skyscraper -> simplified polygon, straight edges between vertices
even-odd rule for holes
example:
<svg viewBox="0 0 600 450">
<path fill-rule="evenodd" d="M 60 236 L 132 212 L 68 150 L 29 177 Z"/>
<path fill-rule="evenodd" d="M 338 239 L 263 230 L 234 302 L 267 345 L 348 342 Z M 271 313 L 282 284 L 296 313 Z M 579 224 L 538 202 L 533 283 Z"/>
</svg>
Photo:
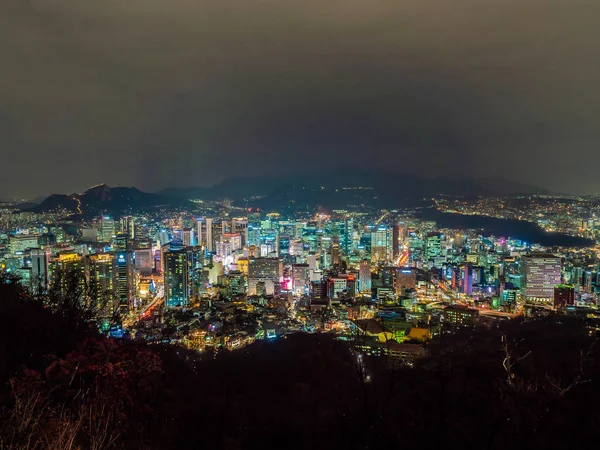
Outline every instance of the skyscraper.
<svg viewBox="0 0 600 450">
<path fill-rule="evenodd" d="M 280 260 L 276 258 L 257 258 L 249 260 L 248 293 L 250 295 L 257 295 L 257 286 L 259 282 L 264 283 L 265 289 L 265 293 L 268 295 L 273 295 L 277 289 L 282 280 L 283 271 L 282 270 L 282 264 Z"/>
<path fill-rule="evenodd" d="M 45 250 L 37 248 L 30 251 L 32 268 L 31 273 L 31 285 L 34 292 L 39 293 L 44 291 L 47 289 L 49 280 L 49 253 Z"/>
<path fill-rule="evenodd" d="M 133 255 L 130 246 L 129 235 L 125 232 L 118 232 L 115 239 L 116 259 L 116 272 L 117 284 L 118 306 L 119 310 L 122 314 L 126 314 L 129 310 L 133 303 L 134 291 L 134 278 Z"/>
<path fill-rule="evenodd" d="M 554 288 L 561 283 L 561 259 L 553 255 L 543 253 L 539 254 L 532 253 L 522 258 L 522 294 L 526 300 L 533 303 L 552 304 L 554 295 Z"/>
<path fill-rule="evenodd" d="M 166 251 L 164 254 L 164 288 L 165 304 L 167 308 L 173 308 L 179 306 L 187 306 L 189 300 L 188 296 L 187 273 L 187 253 L 183 250 L 177 250 L 173 251 Z"/>
<path fill-rule="evenodd" d="M 436 257 L 440 255 L 441 251 L 441 237 L 439 233 L 431 233 L 426 237 L 425 242 L 425 259 L 428 260 Z"/>
<path fill-rule="evenodd" d="M 90 295 L 90 300 L 96 308 L 101 308 L 100 314 L 104 316 L 111 316 L 114 311 L 117 290 L 116 287 L 116 276 L 115 255 L 111 254 L 95 254 L 86 256 L 86 271 L 88 279 Z"/>
<path fill-rule="evenodd" d="M 195 245 L 195 243 L 194 232 L 192 228 L 183 228 L 182 240 L 184 247 L 189 247 Z"/>
<path fill-rule="evenodd" d="M 359 289 L 361 293 L 371 293 L 371 279 L 370 260 L 364 259 L 360 262 L 359 269 Z"/>
<path fill-rule="evenodd" d="M 393 233 L 391 229 L 385 226 L 380 226 L 371 233 L 371 258 L 373 262 L 381 262 L 390 261 L 393 257 Z"/>
<path fill-rule="evenodd" d="M 111 242 L 112 238 L 115 233 L 115 221 L 107 216 L 102 217 L 100 234 L 100 238 L 102 242 Z"/>
<path fill-rule="evenodd" d="M 461 287 L 462 293 L 466 295 L 471 296 L 473 292 L 473 268 L 471 264 L 465 264 L 461 269 Z"/>
<path fill-rule="evenodd" d="M 292 264 L 292 288 L 294 295 L 299 296 L 306 294 L 308 285 L 310 279 L 309 268 L 309 264 Z"/>
</svg>

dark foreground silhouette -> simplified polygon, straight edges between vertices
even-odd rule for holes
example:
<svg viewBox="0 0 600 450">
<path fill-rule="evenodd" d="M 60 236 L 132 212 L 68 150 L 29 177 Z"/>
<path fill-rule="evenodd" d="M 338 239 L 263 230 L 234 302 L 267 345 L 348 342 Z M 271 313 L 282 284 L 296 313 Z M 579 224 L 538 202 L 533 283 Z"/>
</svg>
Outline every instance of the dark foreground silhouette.
<svg viewBox="0 0 600 450">
<path fill-rule="evenodd" d="M 69 314 L 59 314 L 28 297 L 15 284 L 1 284 L 0 289 L 0 449 L 92 449 L 127 448 L 135 449 L 354 448 L 471 448 L 475 449 L 592 448 L 599 438 L 597 409 L 600 399 L 600 350 L 582 324 L 571 320 L 543 319 L 526 322 L 516 321 L 445 335 L 429 344 L 426 355 L 412 367 L 384 358 L 365 358 L 371 381 L 366 383 L 349 345 L 328 335 L 294 335 L 271 342 L 260 342 L 236 352 L 220 352 L 217 356 L 193 353 L 173 346 L 157 346 L 105 338 Z"/>
</svg>

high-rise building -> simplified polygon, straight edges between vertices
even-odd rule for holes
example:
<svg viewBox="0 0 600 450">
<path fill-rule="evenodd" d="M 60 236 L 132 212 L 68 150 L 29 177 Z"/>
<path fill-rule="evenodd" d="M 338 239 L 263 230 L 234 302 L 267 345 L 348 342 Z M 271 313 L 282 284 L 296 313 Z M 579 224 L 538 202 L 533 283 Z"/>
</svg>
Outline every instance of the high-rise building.
<svg viewBox="0 0 600 450">
<path fill-rule="evenodd" d="M 462 293 L 466 295 L 471 296 L 473 292 L 473 267 L 471 264 L 467 264 L 461 267 L 461 289 Z"/>
<path fill-rule="evenodd" d="M 134 257 L 133 257 L 135 269 L 140 275 L 147 276 L 151 275 L 154 268 L 154 255 L 152 247 L 152 242 L 148 239 L 138 239 L 133 242 L 134 251 Z"/>
<path fill-rule="evenodd" d="M 248 246 L 249 236 L 248 223 L 248 219 L 244 218 L 233 218 L 231 222 L 231 232 L 241 235 L 242 247 Z"/>
<path fill-rule="evenodd" d="M 282 281 L 283 270 L 281 261 L 276 258 L 257 258 L 249 260 L 248 291 L 248 295 L 257 295 L 256 287 L 259 282 L 265 283 L 265 293 L 268 295 L 272 295 L 275 293 Z"/>
<path fill-rule="evenodd" d="M 440 255 L 441 251 L 441 237 L 439 233 L 431 233 L 426 237 L 425 242 L 425 259 L 427 260 L 432 259 Z"/>
<path fill-rule="evenodd" d="M 396 279 L 396 291 L 399 296 L 402 292 L 402 289 L 416 289 L 416 270 L 411 268 L 404 267 L 397 270 Z"/>
<path fill-rule="evenodd" d="M 116 260 L 116 274 L 117 284 L 118 308 L 121 314 L 126 314 L 132 306 L 135 291 L 134 282 L 134 271 L 133 254 L 130 247 L 129 235 L 125 232 L 118 232 L 115 238 Z"/>
<path fill-rule="evenodd" d="M 100 308 L 100 314 L 103 316 L 111 316 L 114 311 L 116 296 L 116 277 L 115 254 L 95 254 L 86 256 L 86 271 L 89 285 L 90 299 L 96 308 Z"/>
<path fill-rule="evenodd" d="M 371 233 L 371 240 L 370 244 L 371 250 L 371 258 L 373 262 L 382 262 L 391 261 L 393 257 L 393 231 L 389 228 L 384 226 L 380 226 Z"/>
<path fill-rule="evenodd" d="M 30 282 L 33 290 L 36 294 L 44 291 L 47 289 L 49 281 L 49 251 L 37 248 L 31 250 L 30 254 L 31 258 L 31 278 Z"/>
<path fill-rule="evenodd" d="M 182 238 L 183 246 L 185 247 L 189 247 L 195 245 L 195 243 L 194 232 L 192 228 L 185 228 L 183 229 Z"/>
<path fill-rule="evenodd" d="M 167 308 L 173 308 L 179 306 L 187 306 L 189 299 L 188 295 L 187 274 L 188 267 L 187 254 L 184 250 L 176 250 L 174 251 L 168 251 L 164 253 L 164 292 L 165 304 Z"/>
<path fill-rule="evenodd" d="M 522 258 L 522 294 L 528 302 L 546 304 L 552 304 L 554 296 L 554 288 L 561 283 L 561 258 L 548 254 L 539 254 L 533 253 Z"/>
<path fill-rule="evenodd" d="M 40 245 L 39 240 L 39 236 L 35 235 L 23 234 L 18 234 L 14 236 L 11 236 L 9 240 L 10 252 L 13 255 L 19 252 L 23 252 L 27 250 L 32 248 L 36 248 Z"/>
<path fill-rule="evenodd" d="M 61 253 L 51 262 L 52 274 L 52 283 L 57 285 L 62 293 L 67 294 L 76 295 L 83 298 L 85 294 L 85 276 L 83 260 L 81 255 L 76 253 Z"/>
<path fill-rule="evenodd" d="M 100 240 L 103 242 L 111 242 L 114 234 L 115 234 L 115 220 L 107 216 L 102 217 L 100 233 Z"/>
<path fill-rule="evenodd" d="M 299 296 L 306 294 L 310 279 L 309 266 L 308 264 L 292 264 L 292 288 L 294 295 Z"/>
<path fill-rule="evenodd" d="M 359 265 L 359 289 L 361 293 L 371 293 L 371 276 L 370 261 L 364 258 Z"/>
<path fill-rule="evenodd" d="M 554 287 L 554 307 L 557 308 L 561 307 L 565 307 L 569 305 L 574 305 L 575 297 L 575 290 L 573 285 L 564 285 L 560 284 Z"/>
</svg>

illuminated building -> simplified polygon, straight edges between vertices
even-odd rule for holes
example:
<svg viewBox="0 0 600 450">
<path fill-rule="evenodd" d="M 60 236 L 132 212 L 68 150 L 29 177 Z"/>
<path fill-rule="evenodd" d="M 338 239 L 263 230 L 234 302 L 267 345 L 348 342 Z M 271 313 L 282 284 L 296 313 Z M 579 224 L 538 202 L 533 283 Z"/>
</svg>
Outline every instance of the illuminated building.
<svg viewBox="0 0 600 450">
<path fill-rule="evenodd" d="M 330 252 L 331 250 L 331 265 L 340 265 L 340 250 L 339 245 L 335 242 L 334 242 L 331 247 Z"/>
<path fill-rule="evenodd" d="M 116 290 L 116 278 L 115 255 L 111 254 L 95 254 L 86 256 L 86 270 L 88 278 L 91 300 L 95 306 L 102 309 L 102 315 L 107 316 L 112 315 L 115 306 Z"/>
<path fill-rule="evenodd" d="M 39 242 L 39 238 L 37 235 L 19 234 L 14 236 L 11 236 L 9 240 L 10 252 L 13 255 L 19 252 L 23 252 L 31 248 L 36 248 L 40 245 Z"/>
<path fill-rule="evenodd" d="M 380 226 L 370 234 L 371 238 L 370 246 L 371 254 L 371 260 L 376 263 L 379 262 L 391 261 L 393 257 L 393 234 L 392 230 L 384 226 Z"/>
<path fill-rule="evenodd" d="M 132 304 L 135 291 L 134 286 L 134 278 L 133 255 L 130 249 L 128 233 L 123 232 L 118 232 L 115 238 L 116 260 L 116 271 L 117 285 L 118 305 L 119 311 L 123 314 L 127 313 Z"/>
<path fill-rule="evenodd" d="M 249 260 L 248 291 L 248 295 L 256 295 L 258 283 L 264 283 L 266 295 L 273 295 L 281 282 L 283 273 L 281 260 L 275 258 L 257 258 Z"/>
<path fill-rule="evenodd" d="M 440 255 L 441 251 L 441 237 L 439 233 L 431 233 L 426 237 L 425 242 L 425 259 L 427 260 L 432 259 Z"/>
<path fill-rule="evenodd" d="M 195 242 L 194 232 L 192 228 L 184 228 L 182 234 L 182 238 L 183 246 L 188 247 L 193 246 Z"/>
<path fill-rule="evenodd" d="M 154 254 L 152 248 L 152 244 L 150 240 L 145 239 L 141 239 L 133 242 L 134 250 L 134 262 L 135 270 L 138 271 L 141 275 L 146 276 L 151 275 L 152 271 L 154 267 Z"/>
<path fill-rule="evenodd" d="M 416 270 L 409 268 L 400 268 L 396 274 L 396 291 L 399 296 L 401 293 L 402 289 L 416 289 Z"/>
<path fill-rule="evenodd" d="M 292 264 L 292 288 L 294 295 L 299 296 L 305 295 L 307 292 L 310 274 L 309 273 L 309 268 L 308 264 Z"/>
<path fill-rule="evenodd" d="M 227 291 L 229 298 L 233 297 L 233 296 L 245 293 L 246 290 L 245 285 L 245 278 L 244 274 L 240 271 L 230 271 L 227 275 Z"/>
<path fill-rule="evenodd" d="M 470 263 L 461 267 L 461 290 L 463 294 L 470 296 L 473 294 L 473 268 Z"/>
<path fill-rule="evenodd" d="M 164 253 L 164 285 L 165 307 L 172 308 L 180 306 L 187 306 L 189 301 L 188 295 L 187 276 L 187 253 L 182 250 L 168 251 Z"/>
<path fill-rule="evenodd" d="M 233 218 L 231 221 L 231 232 L 237 234 L 241 235 L 241 247 L 244 247 L 248 245 L 249 237 L 248 220 L 244 218 Z"/>
<path fill-rule="evenodd" d="M 81 255 L 76 253 L 61 253 L 51 262 L 53 282 L 58 284 L 62 293 L 70 293 L 77 292 L 78 295 L 82 296 L 85 292 L 85 276 L 83 260 Z M 79 292 L 73 290 L 76 288 Z"/>
<path fill-rule="evenodd" d="M 362 293 L 371 293 L 371 273 L 370 264 L 369 260 L 365 259 L 360 262 L 359 269 L 359 291 Z"/>
<path fill-rule="evenodd" d="M 522 273 L 523 277 L 522 282 L 522 294 L 528 302 L 536 303 L 549 304 L 553 304 L 554 290 L 555 286 L 561 284 L 561 259 L 555 256 L 546 254 L 530 254 L 522 258 Z"/>
<path fill-rule="evenodd" d="M 573 285 L 566 285 L 560 284 L 554 287 L 554 308 L 565 307 L 570 305 L 574 305 L 575 299 L 575 290 Z"/>
<path fill-rule="evenodd" d="M 186 249 L 187 259 L 186 275 L 187 279 L 186 283 L 187 287 L 187 293 L 188 299 L 199 299 L 200 294 L 204 293 L 203 258 L 202 247 L 192 247 Z"/>
<path fill-rule="evenodd" d="M 211 252 L 213 239 L 212 235 L 213 223 L 213 218 L 204 218 L 202 219 L 198 219 L 197 224 L 198 244 L 206 249 L 206 251 Z"/>
<path fill-rule="evenodd" d="M 216 247 L 218 242 L 220 242 L 223 234 L 223 223 L 214 223 L 213 221 L 212 226 L 212 236 L 211 247 L 207 249 L 212 253 L 216 253 Z"/>
<path fill-rule="evenodd" d="M 43 292 L 48 287 L 49 277 L 49 254 L 46 250 L 40 249 L 32 249 L 30 253 L 31 259 L 31 278 L 30 283 L 35 293 Z"/>
<path fill-rule="evenodd" d="M 109 217 L 105 216 L 102 217 L 100 233 L 100 238 L 101 242 L 111 242 L 114 234 L 115 234 L 115 221 Z"/>
<path fill-rule="evenodd" d="M 443 311 L 442 316 L 444 322 L 456 326 L 474 326 L 478 315 L 478 310 L 468 308 L 460 306 L 449 306 Z"/>
<path fill-rule="evenodd" d="M 283 257 L 290 254 L 291 239 L 289 235 L 283 235 L 283 234 L 277 236 L 277 245 L 279 256 Z"/>
</svg>

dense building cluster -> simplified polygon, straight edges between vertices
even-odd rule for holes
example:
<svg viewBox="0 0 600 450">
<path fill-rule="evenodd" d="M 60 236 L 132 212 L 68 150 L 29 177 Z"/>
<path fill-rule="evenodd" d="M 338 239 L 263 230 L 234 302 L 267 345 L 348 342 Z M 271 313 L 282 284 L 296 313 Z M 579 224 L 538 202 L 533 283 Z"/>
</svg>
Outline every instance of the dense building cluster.
<svg viewBox="0 0 600 450">
<path fill-rule="evenodd" d="M 76 278 L 82 302 L 91 307 L 99 327 L 107 333 L 161 342 L 174 342 L 198 349 L 235 349 L 259 339 L 269 339 L 295 332 L 332 332 L 347 340 L 363 339 L 362 347 L 373 354 L 416 355 L 421 345 L 440 332 L 458 326 L 472 326 L 478 321 L 510 319 L 518 315 L 561 313 L 583 315 L 594 319 L 600 282 L 600 262 L 594 249 L 545 248 L 507 237 L 482 236 L 478 230 L 440 229 L 435 222 L 420 220 L 408 211 L 381 211 L 377 215 L 361 212 L 341 211 L 287 215 L 202 203 L 202 213 L 186 211 L 109 215 L 86 219 L 60 214 L 30 214 L 4 210 L 0 240 L 0 266 L 3 272 L 17 276 L 35 295 L 52 289 L 67 290 Z"/>
</svg>

